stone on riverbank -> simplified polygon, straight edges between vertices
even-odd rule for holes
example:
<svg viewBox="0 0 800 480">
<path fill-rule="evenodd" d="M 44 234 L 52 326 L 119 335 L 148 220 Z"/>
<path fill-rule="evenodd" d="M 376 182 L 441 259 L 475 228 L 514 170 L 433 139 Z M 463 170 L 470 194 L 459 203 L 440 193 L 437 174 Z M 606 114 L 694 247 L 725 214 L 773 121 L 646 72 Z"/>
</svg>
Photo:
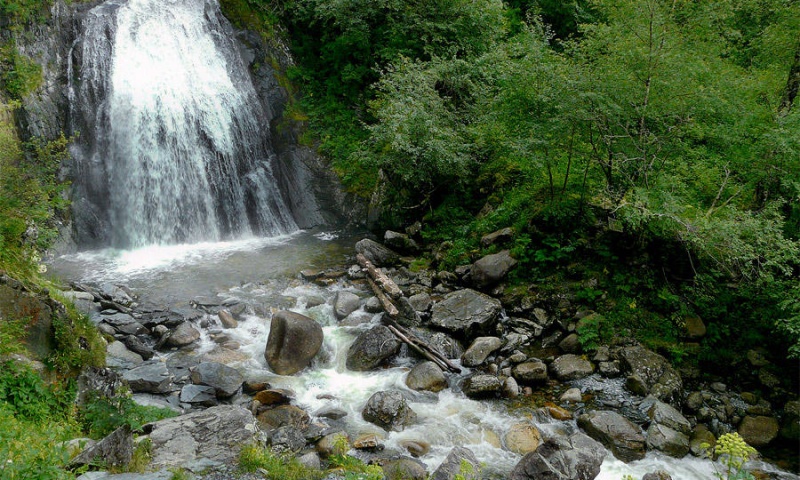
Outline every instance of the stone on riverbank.
<svg viewBox="0 0 800 480">
<path fill-rule="evenodd" d="M 233 396 L 239 389 L 244 381 L 243 375 L 237 370 L 220 363 L 212 362 L 202 362 L 191 370 L 191 380 L 196 385 L 205 385 L 214 388 L 217 398 L 227 398 Z"/>
<path fill-rule="evenodd" d="M 438 392 L 447 387 L 447 380 L 441 368 L 431 361 L 427 361 L 416 365 L 408 374 L 406 381 L 406 385 L 413 390 L 424 391 Z"/>
<path fill-rule="evenodd" d="M 206 459 L 217 462 L 232 462 L 237 458 L 242 446 L 255 442 L 258 431 L 257 424 L 251 412 L 238 406 L 218 406 L 197 412 L 156 422 L 146 426 L 151 444 L 151 468 L 178 467 L 195 460 Z"/>
<path fill-rule="evenodd" d="M 601 465 L 606 455 L 606 451 L 600 444 L 583 433 L 577 432 L 567 438 L 560 437 L 548 440 L 535 451 L 527 454 L 520 460 L 509 476 L 509 480 L 537 480 L 541 479 L 556 480 L 592 480 L 599 474 Z"/>
<path fill-rule="evenodd" d="M 478 334 L 490 331 L 494 325 L 502 309 L 500 301 L 482 293 L 469 289 L 464 289 L 447 294 L 443 300 L 433 305 L 430 323 L 434 326 L 450 332 L 470 338 Z"/>
<path fill-rule="evenodd" d="M 591 437 L 604 445 L 620 460 L 627 462 L 644 458 L 645 454 L 645 439 L 640 428 L 616 412 L 608 411 L 593 411 L 578 417 L 578 425 Z"/>
</svg>

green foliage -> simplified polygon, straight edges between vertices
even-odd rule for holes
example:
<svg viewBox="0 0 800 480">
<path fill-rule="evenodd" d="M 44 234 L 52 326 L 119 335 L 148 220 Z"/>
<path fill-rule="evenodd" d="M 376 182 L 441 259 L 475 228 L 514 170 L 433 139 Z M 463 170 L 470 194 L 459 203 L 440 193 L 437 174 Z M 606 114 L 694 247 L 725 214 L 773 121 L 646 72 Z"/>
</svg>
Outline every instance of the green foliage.
<svg viewBox="0 0 800 480">
<path fill-rule="evenodd" d="M 754 478 L 750 473 L 743 468 L 745 463 L 757 453 L 756 449 L 747 444 L 737 432 L 720 435 L 713 449 L 707 444 L 702 444 L 707 450 L 709 456 L 716 456 L 718 461 L 723 465 L 725 470 L 722 472 L 717 471 L 715 476 L 721 480 L 753 480 Z"/>
<path fill-rule="evenodd" d="M 46 8 L 50 6 L 50 1 L 36 0 L 0 0 L 0 15 L 9 18 L 12 23 L 17 25 L 27 23 L 33 21 L 40 21 L 45 18 Z"/>
<path fill-rule="evenodd" d="M 592 314 L 581 319 L 578 323 L 576 330 L 580 344 L 585 351 L 594 351 L 600 346 L 601 336 L 601 329 L 604 319 L 600 314 Z"/>
<path fill-rule="evenodd" d="M 40 87 L 43 80 L 41 66 L 29 58 L 19 53 L 13 42 L 0 47 L 0 65 L 2 69 L 0 76 L 2 83 L 2 87 L 9 95 L 13 99 L 22 99 Z"/>
<path fill-rule="evenodd" d="M 24 480 L 31 479 L 54 480 L 71 479 L 75 476 L 64 468 L 69 460 L 68 451 L 57 443 L 76 437 L 79 431 L 63 418 L 55 415 L 45 421 L 33 421 L 21 418 L 4 402 L 0 402 L 0 458 L 4 460 L 0 464 L 0 478 L 7 480 Z"/>
<path fill-rule="evenodd" d="M 10 118 L 13 105 L 0 104 L 0 270 L 4 270 L 21 281 L 32 281 L 38 278 L 39 255 L 50 246 L 58 235 L 56 217 L 65 215 L 68 205 L 64 193 L 68 185 L 58 180 L 58 171 L 62 162 L 68 158 L 67 146 L 71 140 L 63 136 L 48 142 L 36 140 L 23 144 L 19 141 Z"/>
<path fill-rule="evenodd" d="M 367 465 L 362 461 L 354 457 L 344 454 L 335 454 L 330 456 L 329 461 L 329 466 L 331 470 L 344 472 L 344 478 L 348 480 L 380 480 L 384 478 L 384 473 L 382 468 L 377 465 Z"/>
<path fill-rule="evenodd" d="M 90 437 L 98 439 L 103 438 L 121 426 L 128 425 L 134 430 L 140 429 L 143 425 L 163 419 L 176 416 L 179 414 L 171 409 L 138 405 L 128 396 L 124 395 L 108 398 L 98 394 L 89 397 L 78 413 L 79 420 L 83 428 Z"/>
<path fill-rule="evenodd" d="M 27 323 L 25 319 L 3 319 L 0 323 L 0 358 L 4 358 L 10 354 L 19 354 L 24 352 L 24 348 L 21 339 L 25 338 Z"/>
<path fill-rule="evenodd" d="M 64 305 L 64 309 L 56 312 L 53 317 L 53 325 L 55 344 L 55 348 L 47 360 L 56 370 L 62 373 L 74 373 L 86 366 L 105 366 L 105 345 L 98 330 L 87 316 L 77 311 L 72 303 L 54 293 L 50 294 Z"/>
<path fill-rule="evenodd" d="M 267 479 L 272 480 L 307 480 L 320 479 L 324 477 L 323 472 L 309 468 L 303 465 L 294 456 L 286 457 L 276 454 L 269 449 L 253 445 L 248 445 L 243 447 L 239 456 L 239 468 L 245 472 L 251 472 L 262 471 Z"/>
<path fill-rule="evenodd" d="M 13 361 L 4 361 L 0 370 L 0 404 L 4 406 L 12 413 L 20 419 L 39 422 L 64 416 L 70 411 L 74 390 L 71 385 L 45 384 L 38 374 L 28 367 Z"/>
</svg>

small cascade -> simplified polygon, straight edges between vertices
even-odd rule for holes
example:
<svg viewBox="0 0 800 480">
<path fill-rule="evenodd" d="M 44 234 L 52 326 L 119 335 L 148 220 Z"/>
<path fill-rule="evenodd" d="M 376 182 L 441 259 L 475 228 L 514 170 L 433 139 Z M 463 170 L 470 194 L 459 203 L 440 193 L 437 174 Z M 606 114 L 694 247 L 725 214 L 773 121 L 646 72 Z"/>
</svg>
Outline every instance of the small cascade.
<svg viewBox="0 0 800 480">
<path fill-rule="evenodd" d="M 109 0 L 90 11 L 84 22 L 84 33 L 73 51 L 71 71 L 71 123 L 79 138 L 74 149 L 74 209 L 78 245 L 88 246 L 140 247 L 146 245 L 217 241 L 250 236 L 271 236 L 292 232 L 298 228 L 276 182 L 275 161 L 267 119 L 226 20 L 222 17 L 216 0 Z"/>
</svg>

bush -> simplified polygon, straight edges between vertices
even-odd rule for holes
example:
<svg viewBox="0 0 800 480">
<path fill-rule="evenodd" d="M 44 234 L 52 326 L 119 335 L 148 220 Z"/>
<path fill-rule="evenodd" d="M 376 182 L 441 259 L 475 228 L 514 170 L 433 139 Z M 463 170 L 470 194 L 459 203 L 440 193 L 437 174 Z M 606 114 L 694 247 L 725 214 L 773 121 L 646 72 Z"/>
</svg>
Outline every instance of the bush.
<svg viewBox="0 0 800 480">
<path fill-rule="evenodd" d="M 171 409 L 138 405 L 128 396 L 123 395 L 112 398 L 108 398 L 99 394 L 90 395 L 84 406 L 79 409 L 78 417 L 83 428 L 91 438 L 99 439 L 104 437 L 123 425 L 130 426 L 132 430 L 138 430 L 145 424 L 168 418 L 174 417 L 179 414 Z"/>
</svg>

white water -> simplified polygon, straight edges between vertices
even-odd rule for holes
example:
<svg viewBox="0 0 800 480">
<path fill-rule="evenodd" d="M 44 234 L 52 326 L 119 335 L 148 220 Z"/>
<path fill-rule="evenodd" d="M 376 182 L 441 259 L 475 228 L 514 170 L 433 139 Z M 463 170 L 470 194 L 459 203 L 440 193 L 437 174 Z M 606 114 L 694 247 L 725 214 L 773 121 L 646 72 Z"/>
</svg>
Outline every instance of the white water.
<svg viewBox="0 0 800 480">
<path fill-rule="evenodd" d="M 431 472 L 437 468 L 452 447 L 457 445 L 469 447 L 485 466 L 483 473 L 489 478 L 505 478 L 521 457 L 503 448 L 503 436 L 513 424 L 523 422 L 535 424 L 545 435 L 572 431 L 577 428 L 573 422 L 540 423 L 522 411 L 510 412 L 503 402 L 475 401 L 449 389 L 432 396 L 411 391 L 405 385 L 405 378 L 413 361 L 405 358 L 389 368 L 373 372 L 351 372 L 344 367 L 347 350 L 359 331 L 379 321 L 378 315 L 372 318 L 372 323 L 358 327 L 339 327 L 329 303 L 306 308 L 308 298 L 321 297 L 330 300 L 343 286 L 320 287 L 297 280 L 297 270 L 309 267 L 323 268 L 342 264 L 346 252 L 352 253 L 353 239 L 339 233 L 300 233 L 275 239 L 254 239 L 236 242 L 149 248 L 131 251 L 107 250 L 61 257 L 51 267 L 55 273 L 80 281 L 123 281 L 144 298 L 165 299 L 164 289 L 174 288 L 167 297 L 187 300 L 196 295 L 215 295 L 219 298 L 274 307 L 290 298 L 290 303 L 282 307 L 310 316 L 322 325 L 325 339 L 322 351 L 310 368 L 294 376 L 277 376 L 269 370 L 263 356 L 269 330 L 268 317 L 249 316 L 234 329 L 217 331 L 240 345 L 229 364 L 246 372 L 247 378 L 267 381 L 275 387 L 294 390 L 297 405 L 312 413 L 323 407 L 341 408 L 349 414 L 344 419 L 352 439 L 363 433 L 375 433 L 383 438 L 388 451 L 401 454 L 403 440 L 421 440 L 431 444 L 431 452 L 421 458 Z M 626 474 L 638 479 L 646 473 L 662 469 L 678 480 L 703 480 L 715 478 L 712 462 L 691 457 L 679 460 L 651 453 L 643 460 L 626 464 L 615 459 L 609 453 L 597 478 L 601 480 L 619 480 Z M 418 415 L 417 422 L 401 432 L 387 432 L 361 419 L 360 411 L 372 393 L 388 389 L 402 390 L 411 399 L 410 406 Z M 215 331 L 203 330 L 201 343 L 194 355 L 212 355 L 221 349 L 213 339 Z M 450 378 L 451 385 L 457 384 L 460 378 Z"/>
<path fill-rule="evenodd" d="M 245 66 L 213 0 L 114 0 L 93 9 L 87 21 L 80 72 L 84 78 L 76 100 L 85 117 L 92 117 L 87 144 L 96 145 L 93 152 L 76 149 L 79 165 L 76 181 L 91 183 L 77 190 L 95 198 L 78 198 L 76 216 L 91 215 L 107 220 L 111 244 L 124 247 L 213 241 L 257 235 L 275 236 L 298 229 L 272 175 L 274 156 L 270 143 L 269 126 Z M 94 203 L 95 209 L 85 207 L 83 203 Z"/>
</svg>

